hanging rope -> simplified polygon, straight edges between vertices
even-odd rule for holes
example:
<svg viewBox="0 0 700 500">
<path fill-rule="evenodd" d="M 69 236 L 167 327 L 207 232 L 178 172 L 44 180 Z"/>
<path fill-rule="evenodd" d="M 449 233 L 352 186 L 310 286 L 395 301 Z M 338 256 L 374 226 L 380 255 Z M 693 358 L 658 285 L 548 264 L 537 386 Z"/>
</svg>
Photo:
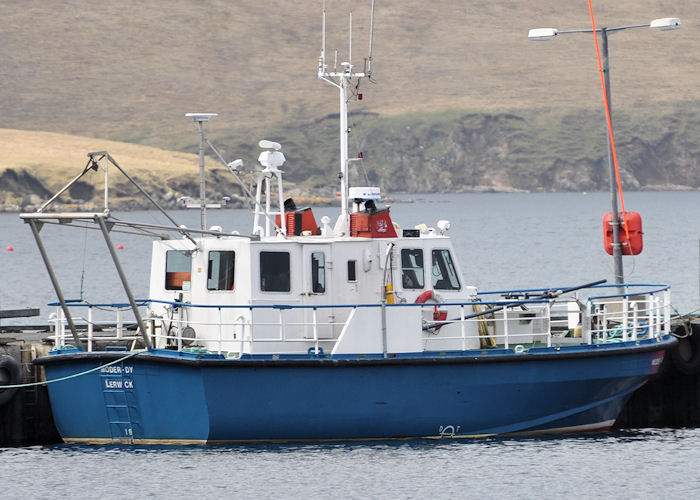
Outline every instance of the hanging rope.
<svg viewBox="0 0 700 500">
<path fill-rule="evenodd" d="M 592 4 L 592 0 L 588 0 L 590 14 L 599 69 L 607 122 L 611 148 L 617 183 L 623 217 L 623 225 L 627 241 L 629 241 L 629 235 L 628 226 L 623 194 L 621 187 L 621 182 L 613 134 L 610 108 L 607 97 L 608 93 L 606 88 L 604 74 L 600 52 Z"/>
<path fill-rule="evenodd" d="M 116 360 L 81 372 L 51 380 L 30 383 L 7 385 L 0 385 L 0 389 L 7 389 L 46 385 L 79 377 L 98 371 L 105 367 L 117 364 L 144 352 L 145 351 L 134 351 Z M 65 347 L 73 347 L 71 346 L 62 346 Z"/>
</svg>

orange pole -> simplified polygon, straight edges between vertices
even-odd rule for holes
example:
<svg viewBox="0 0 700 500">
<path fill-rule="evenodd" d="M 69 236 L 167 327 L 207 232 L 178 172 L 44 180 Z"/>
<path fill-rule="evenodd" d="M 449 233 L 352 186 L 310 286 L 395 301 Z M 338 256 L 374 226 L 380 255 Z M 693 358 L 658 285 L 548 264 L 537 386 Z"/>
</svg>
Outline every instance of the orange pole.
<svg viewBox="0 0 700 500">
<path fill-rule="evenodd" d="M 588 0 L 592 26 L 598 63 L 607 121 L 609 136 L 617 182 L 623 217 L 623 225 L 628 243 L 629 241 L 629 235 L 627 219 L 623 195 L 621 187 L 621 182 L 613 134 L 611 115 L 607 97 L 607 92 L 601 58 L 595 21 L 592 4 L 592 0 Z"/>
</svg>

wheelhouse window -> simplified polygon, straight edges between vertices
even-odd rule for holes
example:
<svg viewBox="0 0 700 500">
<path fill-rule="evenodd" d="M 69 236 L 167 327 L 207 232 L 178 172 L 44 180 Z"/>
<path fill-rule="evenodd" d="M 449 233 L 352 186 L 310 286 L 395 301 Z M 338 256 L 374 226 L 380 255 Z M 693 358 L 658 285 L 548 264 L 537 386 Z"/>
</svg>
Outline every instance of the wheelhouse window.
<svg viewBox="0 0 700 500">
<path fill-rule="evenodd" d="M 434 289 L 443 290 L 460 290 L 460 284 L 454 264 L 449 250 L 445 249 L 437 249 L 432 251 L 432 284 Z"/>
<path fill-rule="evenodd" d="M 356 260 L 351 260 L 347 261 L 347 280 L 350 282 L 356 282 L 357 280 L 356 264 Z"/>
<path fill-rule="evenodd" d="M 208 260 L 207 285 L 207 290 L 234 290 L 235 251 L 210 251 Z"/>
<path fill-rule="evenodd" d="M 191 278 L 191 253 L 180 250 L 167 250 L 166 256 L 165 290 L 189 290 Z"/>
<path fill-rule="evenodd" d="M 274 292 L 288 292 L 291 290 L 290 269 L 290 254 L 287 252 L 274 252 L 264 251 L 260 253 L 260 287 L 261 291 Z"/>
<path fill-rule="evenodd" d="M 423 249 L 401 249 L 402 285 L 404 289 L 420 289 L 424 288 L 424 270 Z"/>
<path fill-rule="evenodd" d="M 312 293 L 325 293 L 326 286 L 325 265 L 325 252 L 313 252 L 311 255 L 311 271 Z"/>
</svg>

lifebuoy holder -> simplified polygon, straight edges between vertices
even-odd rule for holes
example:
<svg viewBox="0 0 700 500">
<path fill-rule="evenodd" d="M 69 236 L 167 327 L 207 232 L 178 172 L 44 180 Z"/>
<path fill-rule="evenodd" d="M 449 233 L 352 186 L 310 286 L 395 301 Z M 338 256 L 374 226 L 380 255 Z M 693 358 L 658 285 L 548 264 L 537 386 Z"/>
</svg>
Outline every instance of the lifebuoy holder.
<svg viewBox="0 0 700 500">
<path fill-rule="evenodd" d="M 442 297 L 432 289 L 428 289 L 420 294 L 415 301 L 416 304 L 424 304 L 430 302 L 435 303 L 433 311 L 433 321 L 445 321 L 447 318 L 447 309 L 440 309 L 438 305 L 444 301 Z M 439 325 L 434 328 L 435 333 L 444 325 Z"/>
</svg>

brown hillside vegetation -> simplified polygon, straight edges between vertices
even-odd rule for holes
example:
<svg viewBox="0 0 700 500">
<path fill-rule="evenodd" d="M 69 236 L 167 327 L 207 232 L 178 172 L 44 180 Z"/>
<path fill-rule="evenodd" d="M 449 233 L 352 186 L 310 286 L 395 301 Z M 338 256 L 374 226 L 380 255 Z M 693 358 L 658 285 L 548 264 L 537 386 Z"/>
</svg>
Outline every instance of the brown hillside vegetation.
<svg viewBox="0 0 700 500">
<path fill-rule="evenodd" d="M 135 179 L 161 203 L 172 206 L 177 204 L 180 196 L 198 196 L 198 159 L 196 155 L 162 150 L 152 147 L 63 134 L 0 129 L 0 156 L 4 168 L 0 170 L 0 205 L 7 210 L 35 208 L 39 201 L 48 198 L 81 172 L 87 161 L 87 151 L 107 151 L 130 176 Z M 104 199 L 104 174 L 100 172 L 89 172 L 77 185 L 58 199 L 59 203 L 73 205 L 88 203 L 91 209 L 100 209 Z M 110 168 L 110 206 L 125 208 L 146 206 L 148 202 L 126 178 L 119 173 L 115 167 Z M 210 175 L 217 181 L 210 188 L 210 195 L 214 197 L 240 193 L 225 169 L 213 166 L 209 168 Z"/>
<path fill-rule="evenodd" d="M 222 115 L 210 125 L 212 131 L 246 128 L 278 122 L 314 119 L 336 111 L 335 93 L 315 77 L 321 42 L 321 0 L 298 2 L 239 0 L 170 0 L 102 2 L 83 0 L 0 2 L 3 28 L 0 32 L 0 98 L 4 127 L 97 136 L 174 148 L 192 133 L 182 115 L 192 111 L 214 111 Z M 527 31 L 532 27 L 585 28 L 590 26 L 587 2 L 533 0 L 528 2 L 441 0 L 431 1 L 377 0 L 374 69 L 376 85 L 366 85 L 362 109 L 386 115 L 453 109 L 496 111 L 521 108 L 601 106 L 600 88 L 592 35 L 571 35 L 546 43 L 528 42 Z M 616 2 L 594 2 L 599 27 L 647 22 L 658 17 L 681 17 L 683 29 L 667 33 L 638 29 L 611 36 L 612 85 L 615 109 L 660 105 L 681 99 L 700 100 L 699 3 L 620 0 Z M 353 62 L 360 65 L 367 49 L 369 1 L 327 0 L 327 48 L 332 62 L 332 50 L 338 48 L 340 61 L 347 58 L 348 11 L 353 10 L 354 39 Z"/>
<path fill-rule="evenodd" d="M 287 154 L 290 180 L 332 193 L 337 160 L 337 92 L 316 78 L 321 42 L 321 0 L 297 2 L 237 0 L 170 0 L 99 2 L 84 0 L 28 1 L 0 1 L 0 55 L 0 98 L 4 128 L 75 135 L 52 136 L 51 145 L 37 146 L 42 133 L 27 138 L 5 129 L 0 167 L 0 204 L 10 208 L 29 193 L 42 198 L 76 170 L 61 175 L 67 162 L 79 169 L 88 150 L 107 149 L 124 165 L 148 162 L 151 156 L 166 165 L 169 179 L 162 199 L 196 191 L 196 169 L 188 172 L 188 181 L 175 172 L 197 164 L 194 159 L 162 150 L 196 151 L 197 132 L 184 116 L 185 112 L 218 112 L 220 116 L 207 124 L 207 131 L 229 159 L 243 157 L 249 167 L 257 156 L 256 140 L 264 137 L 281 141 Z M 601 91 L 593 38 L 590 34 L 565 35 L 546 43 L 528 41 L 528 30 L 535 27 L 590 28 L 587 2 L 553 1 L 377 0 L 372 82 L 363 82 L 364 100 L 354 107 L 352 149 L 362 148 L 374 162 L 369 177 L 393 190 L 546 190 L 605 189 L 607 174 Z M 636 188 L 700 188 L 700 53 L 700 3 L 620 0 L 616 2 L 594 2 L 598 27 L 643 23 L 659 17 L 680 17 L 684 25 L 679 31 L 631 30 L 610 35 L 612 93 L 624 184 Z M 370 1 L 327 0 L 327 59 L 332 63 L 337 48 L 339 62 L 348 58 L 348 13 L 353 10 L 353 63 L 360 67 L 367 51 Z M 224 195 L 236 191 L 229 176 L 215 170 Z M 137 143 L 163 149 L 138 150 L 117 142 Z"/>
</svg>

